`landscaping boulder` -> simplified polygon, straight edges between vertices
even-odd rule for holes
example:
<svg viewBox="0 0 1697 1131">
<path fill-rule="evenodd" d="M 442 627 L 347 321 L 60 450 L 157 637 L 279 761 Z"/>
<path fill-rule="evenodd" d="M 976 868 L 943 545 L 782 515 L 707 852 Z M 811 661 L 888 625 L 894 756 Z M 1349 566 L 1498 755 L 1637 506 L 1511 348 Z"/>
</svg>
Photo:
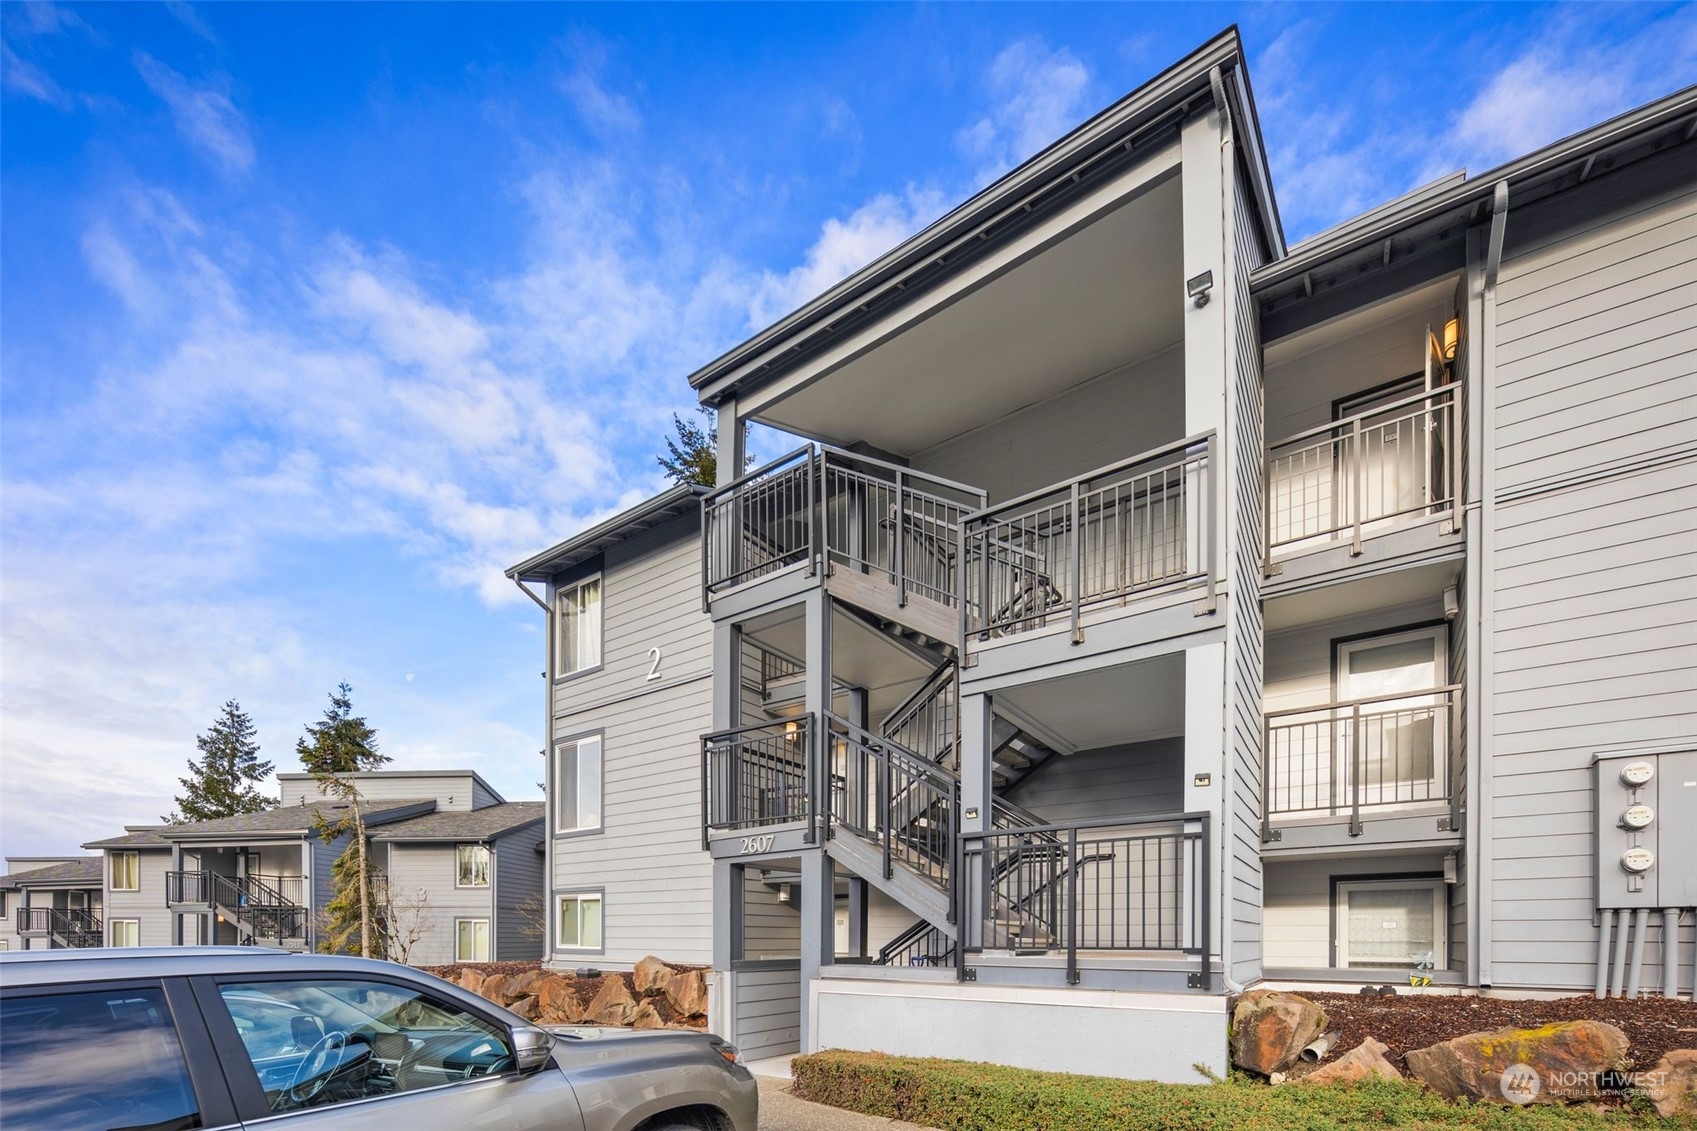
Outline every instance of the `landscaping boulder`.
<svg viewBox="0 0 1697 1131">
<path fill-rule="evenodd" d="M 682 1017 L 701 1016 L 707 1012 L 707 986 L 705 974 L 699 970 L 690 970 L 678 973 L 667 979 L 664 985 L 664 996 L 676 1014 Z"/>
<path fill-rule="evenodd" d="M 668 980 L 679 972 L 653 955 L 642 957 L 635 965 L 633 972 L 633 982 L 636 993 L 641 996 L 647 996 L 662 993 Z"/>
<path fill-rule="evenodd" d="M 471 967 L 465 967 L 459 973 L 457 985 L 474 993 L 479 993 L 480 989 L 486 978 L 485 972 Z"/>
<path fill-rule="evenodd" d="M 509 976 L 502 989 L 507 1004 L 526 996 L 536 996 L 541 985 L 550 975 L 541 969 L 533 969 Z"/>
<path fill-rule="evenodd" d="M 1370 1078 L 1401 1079 L 1401 1074 L 1384 1055 L 1388 1050 L 1388 1046 L 1368 1036 L 1354 1049 L 1335 1060 L 1300 1078 L 1299 1082 L 1317 1084 L 1353 1084 Z"/>
<path fill-rule="evenodd" d="M 1406 1059 L 1411 1075 L 1445 1098 L 1508 1102 L 1502 1088 L 1503 1074 L 1514 1065 L 1525 1065 L 1537 1072 L 1543 1084 L 1529 1102 L 1552 1103 L 1597 1099 L 1602 1095 L 1600 1073 L 1626 1067 L 1628 1044 L 1625 1034 L 1613 1025 L 1592 1021 L 1568 1021 L 1528 1029 L 1506 1028 L 1469 1034 L 1423 1049 L 1407 1052 Z"/>
<path fill-rule="evenodd" d="M 1697 1049 L 1675 1049 L 1668 1052 L 1646 1073 L 1639 1073 L 1639 1085 L 1654 1104 L 1659 1114 L 1665 1118 L 1680 1116 L 1697 1117 Z"/>
<path fill-rule="evenodd" d="M 1232 1061 L 1240 1068 L 1266 1076 L 1283 1071 L 1296 1062 L 1302 1049 L 1326 1030 L 1326 1016 L 1318 1005 L 1297 994 L 1266 990 L 1251 990 L 1240 997 L 1232 1013 L 1230 1040 Z"/>
<path fill-rule="evenodd" d="M 538 998 L 534 995 L 525 995 L 514 1000 L 508 1007 L 511 1011 L 530 1021 L 538 1020 L 540 1010 Z"/>
<path fill-rule="evenodd" d="M 631 1027 L 635 1029 L 656 1029 L 663 1028 L 665 1024 L 663 1019 L 650 1001 L 644 1000 L 636 1005 L 631 1017 Z"/>
<path fill-rule="evenodd" d="M 497 973 L 486 976 L 481 982 L 476 992 L 485 998 L 498 1004 L 505 1004 L 505 990 L 510 976 Z"/>
<path fill-rule="evenodd" d="M 581 1020 L 585 1013 L 583 1002 L 578 998 L 573 980 L 557 975 L 552 975 L 543 981 L 538 990 L 538 997 L 541 1020 L 549 1024 L 568 1024 Z"/>
<path fill-rule="evenodd" d="M 626 1026 L 630 1024 L 636 1007 L 636 1002 L 622 978 L 615 975 L 608 975 L 603 978 L 599 991 L 584 1010 L 585 1019 L 600 1024 L 614 1026 Z"/>
</svg>

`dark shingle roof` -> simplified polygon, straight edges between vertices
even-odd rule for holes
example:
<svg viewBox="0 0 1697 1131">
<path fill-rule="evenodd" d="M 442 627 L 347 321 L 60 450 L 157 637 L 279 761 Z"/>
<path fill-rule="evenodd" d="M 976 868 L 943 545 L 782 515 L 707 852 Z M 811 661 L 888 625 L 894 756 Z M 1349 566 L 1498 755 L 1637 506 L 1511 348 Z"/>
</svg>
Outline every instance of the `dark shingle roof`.
<svg viewBox="0 0 1697 1131">
<path fill-rule="evenodd" d="M 159 831 L 169 841 L 196 840 L 242 834 L 303 835 L 313 832 L 316 827 L 315 816 L 322 813 L 327 820 L 334 822 L 347 812 L 346 803 L 326 801 L 303 805 L 282 806 L 254 813 L 166 827 Z M 363 801 L 361 810 L 368 825 L 374 825 L 427 813 L 436 806 L 433 799 Z"/>
<path fill-rule="evenodd" d="M 0 877 L 0 888 L 15 889 L 26 887 L 100 887 L 103 882 L 102 864 L 104 858 L 95 856 Z"/>
<path fill-rule="evenodd" d="M 164 847 L 170 843 L 160 834 L 158 827 L 130 827 L 123 835 L 91 842 L 83 843 L 82 848 Z"/>
<path fill-rule="evenodd" d="M 543 820 L 545 805 L 541 802 L 509 802 L 469 811 L 437 812 L 389 824 L 373 834 L 373 839 L 383 841 L 461 841 L 490 839 Z"/>
</svg>

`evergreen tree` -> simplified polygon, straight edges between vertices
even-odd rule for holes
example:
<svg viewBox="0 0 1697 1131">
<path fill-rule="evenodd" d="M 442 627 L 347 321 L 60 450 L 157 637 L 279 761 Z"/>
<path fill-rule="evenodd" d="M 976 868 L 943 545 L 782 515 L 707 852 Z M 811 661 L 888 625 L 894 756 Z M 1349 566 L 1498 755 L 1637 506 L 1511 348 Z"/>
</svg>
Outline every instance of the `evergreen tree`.
<svg viewBox="0 0 1697 1131">
<path fill-rule="evenodd" d="M 348 774 L 379 769 L 392 759 L 378 752 L 375 730 L 361 717 L 352 714 L 351 686 L 344 681 L 329 696 L 331 703 L 320 722 L 307 726 L 305 735 L 297 743 L 297 752 L 305 769 L 323 780 L 324 775 Z"/>
<path fill-rule="evenodd" d="M 370 854 L 356 773 L 377 770 L 391 760 L 377 750 L 376 732 L 362 717 L 353 715 L 350 686 L 344 681 L 330 695 L 331 704 L 322 721 L 307 726 L 305 735 L 297 742 L 297 752 L 305 768 L 314 775 L 321 792 L 345 803 L 343 815 L 333 822 L 321 813 L 316 822 L 317 831 L 327 844 L 348 837 L 348 845 L 332 866 L 333 897 L 325 905 L 321 950 L 334 953 L 351 950 L 354 939 L 358 938 L 358 954 L 365 958 L 387 954 L 384 923 L 378 903 L 378 886 Z"/>
<path fill-rule="evenodd" d="M 178 779 L 185 792 L 175 798 L 179 811 L 161 819 L 167 823 L 174 824 L 226 817 L 275 807 L 279 802 L 259 792 L 255 785 L 273 772 L 273 762 L 260 760 L 254 724 L 236 700 L 227 701 L 211 728 L 195 740 L 202 760 L 188 760 L 188 776 Z"/>
<path fill-rule="evenodd" d="M 674 412 L 673 419 L 676 436 L 665 439 L 669 455 L 657 457 L 658 463 L 676 485 L 694 484 L 710 487 L 716 486 L 716 457 L 717 435 L 716 425 L 710 425 L 706 428 L 685 420 Z M 716 420 L 716 410 L 708 406 L 702 406 L 699 411 L 710 419 Z M 745 471 L 751 462 L 751 457 L 745 456 Z"/>
</svg>

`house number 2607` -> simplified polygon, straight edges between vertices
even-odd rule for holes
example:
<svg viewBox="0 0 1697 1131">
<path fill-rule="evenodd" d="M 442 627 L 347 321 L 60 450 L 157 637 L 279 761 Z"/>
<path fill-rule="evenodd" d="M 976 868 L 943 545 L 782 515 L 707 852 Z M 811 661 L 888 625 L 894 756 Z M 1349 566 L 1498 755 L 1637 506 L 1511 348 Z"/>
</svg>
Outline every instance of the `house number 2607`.
<svg viewBox="0 0 1697 1131">
<path fill-rule="evenodd" d="M 775 838 L 773 834 L 740 838 L 740 852 L 744 854 L 764 852 L 772 850 Z"/>
</svg>

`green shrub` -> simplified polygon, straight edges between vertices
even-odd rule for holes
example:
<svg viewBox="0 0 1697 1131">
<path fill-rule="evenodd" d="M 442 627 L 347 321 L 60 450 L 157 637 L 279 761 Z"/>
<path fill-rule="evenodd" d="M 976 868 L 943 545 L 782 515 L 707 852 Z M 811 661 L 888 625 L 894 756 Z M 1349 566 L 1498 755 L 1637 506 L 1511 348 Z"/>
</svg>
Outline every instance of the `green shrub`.
<svg viewBox="0 0 1697 1131">
<path fill-rule="evenodd" d="M 792 1069 L 798 1097 L 868 1114 L 951 1131 L 1336 1131 L 1392 1127 L 1431 1131 L 1466 1128 L 1490 1131 L 1562 1131 L 1580 1127 L 1672 1126 L 1624 1108 L 1608 1111 L 1481 1104 L 1450 1104 L 1414 1083 L 1371 1081 L 1352 1087 L 1286 1085 L 1277 1088 L 1238 1080 L 1209 1084 L 1167 1084 L 1028 1070 L 961 1061 L 898 1057 L 877 1053 L 830 1051 L 795 1058 Z"/>
</svg>

